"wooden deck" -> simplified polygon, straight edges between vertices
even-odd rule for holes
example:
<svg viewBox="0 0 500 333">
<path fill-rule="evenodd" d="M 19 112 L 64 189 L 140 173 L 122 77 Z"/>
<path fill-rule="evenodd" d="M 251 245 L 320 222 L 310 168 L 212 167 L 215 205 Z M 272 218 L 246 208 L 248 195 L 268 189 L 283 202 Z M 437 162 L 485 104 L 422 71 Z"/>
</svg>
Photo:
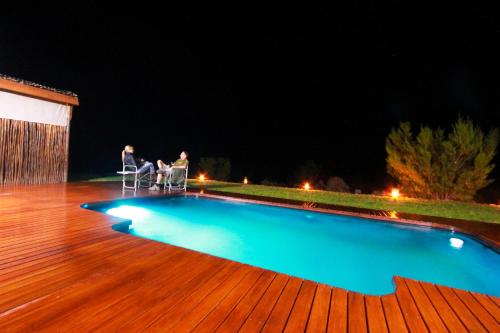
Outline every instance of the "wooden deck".
<svg viewBox="0 0 500 333">
<path fill-rule="evenodd" d="M 500 298 L 399 278 L 395 279 L 397 290 L 395 294 L 380 297 L 368 296 L 237 263 L 184 249 L 116 232 L 110 228 L 118 219 L 78 207 L 85 202 L 114 199 L 121 196 L 119 185 L 76 184 L 62 185 L 0 187 L 0 332 L 237 332 L 500 332 Z"/>
</svg>

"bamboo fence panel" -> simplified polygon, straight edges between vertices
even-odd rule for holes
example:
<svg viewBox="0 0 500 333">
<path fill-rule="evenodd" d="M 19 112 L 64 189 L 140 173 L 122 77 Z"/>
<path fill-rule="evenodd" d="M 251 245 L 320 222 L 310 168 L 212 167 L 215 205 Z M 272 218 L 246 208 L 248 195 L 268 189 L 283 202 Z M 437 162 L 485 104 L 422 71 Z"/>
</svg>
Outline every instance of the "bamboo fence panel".
<svg viewBox="0 0 500 333">
<path fill-rule="evenodd" d="M 67 150 L 68 130 L 67 126 L 60 126 L 6 119 L 0 118 L 0 184 L 36 184 L 65 182 L 67 175 L 68 154 Z"/>
</svg>

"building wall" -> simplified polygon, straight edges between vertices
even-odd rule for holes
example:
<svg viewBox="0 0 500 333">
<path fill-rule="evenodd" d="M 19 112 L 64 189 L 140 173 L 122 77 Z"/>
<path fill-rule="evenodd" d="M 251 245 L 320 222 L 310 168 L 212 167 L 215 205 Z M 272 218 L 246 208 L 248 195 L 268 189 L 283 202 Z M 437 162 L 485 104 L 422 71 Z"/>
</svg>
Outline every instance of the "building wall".
<svg viewBox="0 0 500 333">
<path fill-rule="evenodd" d="M 65 182 L 67 178 L 68 156 L 67 147 L 68 139 L 67 126 L 61 126 L 0 118 L 0 184 L 33 184 Z"/>
</svg>

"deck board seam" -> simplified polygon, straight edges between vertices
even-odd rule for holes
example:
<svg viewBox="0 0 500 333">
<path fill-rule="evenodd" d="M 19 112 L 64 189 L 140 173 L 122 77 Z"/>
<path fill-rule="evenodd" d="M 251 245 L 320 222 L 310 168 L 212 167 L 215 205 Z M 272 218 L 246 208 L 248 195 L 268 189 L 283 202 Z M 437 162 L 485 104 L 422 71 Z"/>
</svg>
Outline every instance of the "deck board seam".
<svg viewBox="0 0 500 333">
<path fill-rule="evenodd" d="M 500 298 L 498 298 L 498 300 L 493 296 L 489 295 L 485 295 L 494 303 L 495 303 L 495 306 L 496 304 L 499 309 L 500 307 L 500 301 L 499 303 Z"/>
<path fill-rule="evenodd" d="M 386 313 L 385 307 L 383 305 L 382 298 L 380 297 L 378 297 L 379 301 L 381 305 L 382 313 L 384 317 L 384 321 L 386 326 L 387 332 L 390 332 L 390 328 Z"/>
<path fill-rule="evenodd" d="M 287 318 L 281 331 L 283 333 L 286 327 L 292 313 L 297 301 L 299 294 L 300 296 L 300 291 L 301 291 L 304 285 L 304 279 L 303 281 L 302 279 L 301 284 L 294 299 L 293 305 L 290 308 L 290 310 L 287 316 Z"/>
<path fill-rule="evenodd" d="M 227 266 L 221 265 L 221 267 L 215 272 L 199 286 L 193 290 L 188 294 L 184 295 L 184 297 L 176 302 L 176 303 L 171 305 L 163 314 L 163 315 L 156 318 L 152 321 L 146 324 L 148 325 L 145 324 L 142 331 L 146 330 L 159 320 L 165 315 L 169 313 L 175 306 L 187 298 L 192 295 L 201 288 L 206 285 L 206 283 L 210 281 L 221 271 L 225 268 L 230 268 L 235 265 Z M 226 280 L 229 276 L 229 273 L 228 275 L 224 277 L 222 281 L 215 286 L 214 289 Z"/>
<path fill-rule="evenodd" d="M 169 312 L 174 307 L 188 297 L 192 295 L 205 285 L 209 281 L 213 278 L 213 276 L 225 267 L 223 263 L 218 263 L 213 267 L 207 267 L 203 268 L 200 272 L 196 273 L 193 277 L 186 282 L 186 284 L 191 282 L 202 275 L 202 274 L 208 270 L 213 269 L 215 270 L 214 274 L 210 277 L 201 282 L 190 291 L 185 293 L 181 298 L 174 302 L 168 307 L 165 309 L 165 313 Z M 117 331 L 121 331 L 119 329 L 128 324 L 135 321 L 135 318 L 130 318 L 128 321 L 122 322 L 120 326 L 117 329 Z M 169 301 L 172 295 L 167 295 L 165 298 L 157 303 L 158 306 L 166 301 Z M 138 314 L 141 316 L 146 313 L 147 313 L 149 309 L 145 309 Z M 178 286 L 184 288 L 186 285 Z M 136 315 L 137 318 L 137 312 Z"/>
<path fill-rule="evenodd" d="M 328 306 L 326 318 L 326 323 L 325 332 L 329 331 L 328 330 L 329 323 L 330 317 L 330 313 L 332 300 L 333 292 L 333 288 L 334 287 L 330 288 L 330 292 L 328 302 Z"/>
<path fill-rule="evenodd" d="M 263 323 L 261 328 L 259 332 L 262 332 L 270 317 L 277 304 L 279 300 L 283 294 L 286 288 L 289 283 L 290 279 L 290 277 L 287 277 L 287 280 L 280 293 L 270 310 L 267 316 L 267 317 Z"/>
<path fill-rule="evenodd" d="M 426 318 L 420 308 L 419 304 L 416 299 L 412 291 L 412 290 L 405 279 L 403 279 L 405 285 L 418 312 L 428 332 L 432 332 L 432 331 L 428 323 L 427 322 Z M 444 324 L 443 322 L 443 326 L 448 330 L 448 328 Z M 428 300 L 432 305 L 432 303 L 429 298 Z M 424 296 L 425 297 L 426 297 L 425 293 Z M 439 316 L 439 315 L 437 316 L 441 319 Z"/>
<path fill-rule="evenodd" d="M 459 294 L 457 294 L 455 290 L 452 288 L 449 289 L 456 295 L 458 299 L 467 309 L 472 315 L 480 324 L 485 330 L 487 332 L 489 332 L 489 330 L 481 320 L 478 316 L 473 309 L 471 309 L 467 302 L 463 301 Z"/>
<path fill-rule="evenodd" d="M 242 267 L 242 277 L 237 278 L 236 282 L 233 287 L 226 291 L 215 303 L 210 310 L 205 315 L 201 321 L 211 312 L 230 294 L 232 290 L 238 286 L 238 285 L 252 270 L 247 267 Z M 223 288 L 226 283 L 232 278 L 233 274 L 228 274 L 227 278 L 224 279 L 221 283 L 216 286 L 196 304 L 192 308 L 191 306 L 187 312 L 189 313 L 197 310 L 203 302 L 213 294 L 219 291 L 219 288 Z M 170 330 L 176 327 L 179 323 L 179 321 L 169 327 L 169 331 Z M 180 315 L 180 320 L 186 319 L 184 315 Z M 237 268 L 236 272 L 237 271 L 241 268 Z M 168 311 L 166 314 L 171 311 Z"/>
<path fill-rule="evenodd" d="M 19 283 L 25 280 L 32 279 L 33 277 L 37 277 L 39 275 L 44 275 L 48 273 L 64 267 L 67 266 L 71 266 L 71 261 L 68 261 L 68 263 L 59 267 L 54 267 L 54 268 L 47 271 L 41 272 L 36 273 L 37 271 L 32 272 L 35 274 L 30 274 L 30 275 L 24 278 L 18 279 L 20 280 L 15 280 L 15 283 Z M 116 252 L 115 254 L 112 250 L 109 253 L 104 256 L 92 258 L 93 257 L 88 257 L 88 261 L 85 262 L 87 265 L 92 263 L 101 261 L 106 258 L 113 256 L 116 256 Z M 99 267 L 101 266 L 95 266 L 97 267 L 95 268 Z M 128 244 L 124 244 L 122 245 L 126 245 Z M 99 253 L 100 255 L 103 253 Z M 50 267 L 50 264 L 49 266 L 46 267 Z M 12 284 L 12 280 L 11 283 L 9 284 Z"/>
<path fill-rule="evenodd" d="M 190 332 L 192 331 L 202 322 L 226 299 L 231 293 L 232 291 L 238 287 L 239 283 L 245 279 L 252 271 L 250 270 L 244 274 L 237 284 L 235 284 L 222 298 L 221 296 L 220 300 L 212 307 L 213 308 L 204 315 L 193 328 L 191 328 Z M 198 308 L 199 304 L 197 305 L 196 305 L 194 309 Z M 207 297 L 212 293 L 215 291 L 213 290 Z M 260 276 L 259 274 L 259 279 L 262 274 L 262 272 Z"/>
<path fill-rule="evenodd" d="M 394 297 L 398 306 L 399 310 L 405 324 L 407 332 L 411 332 L 410 327 L 407 322 L 406 317 L 404 314 L 404 312 L 399 299 L 397 296 L 397 288 L 395 294 L 394 292 L 395 297 Z"/>
<path fill-rule="evenodd" d="M 462 319 L 460 315 L 457 311 L 448 300 L 443 293 L 439 287 L 435 286 L 437 290 L 440 294 L 441 296 L 448 305 L 450 309 L 454 312 L 456 316 L 465 328 L 466 329 L 469 331 L 470 331 L 468 326 L 466 322 Z"/>
<path fill-rule="evenodd" d="M 50 267 L 55 264 L 61 267 L 71 265 L 71 261 L 74 263 L 74 258 L 84 261 L 86 256 L 89 254 L 81 254 L 77 256 L 69 258 L 64 256 L 64 253 L 60 253 L 60 256 L 54 258 L 50 256 L 39 258 L 36 261 L 20 263 L 0 270 L 0 281 L 6 281 L 15 279 L 18 277 L 20 278 L 20 275 L 16 275 L 16 272 L 26 270 L 25 274 L 30 273 L 26 278 L 31 278 L 40 274 L 44 274 L 51 271 Z M 119 242 L 121 243 L 112 244 L 113 249 L 128 245 L 129 242 Z M 96 254 L 98 255 L 102 255 L 107 252 L 103 251 Z M 13 275 L 7 278 L 3 277 L 8 274 Z M 34 268 L 32 267 L 38 265 L 44 265 Z M 48 269 L 47 271 L 39 272 L 44 269 Z M 108 239 L 113 241 L 113 238 Z M 27 265 L 24 267 L 20 266 Z M 20 281 L 23 279 L 18 279 Z M 103 257 L 106 258 L 107 256 Z"/>
<path fill-rule="evenodd" d="M 278 275 L 278 273 L 272 272 L 274 273 L 273 277 L 267 286 L 265 290 L 256 302 L 255 302 L 250 310 L 247 314 L 245 318 L 241 323 L 237 330 L 235 331 L 239 332 L 242 327 L 248 319 L 250 316 L 250 315 L 254 310 L 266 293 Z M 241 302 L 242 298 L 240 301 Z"/>
<path fill-rule="evenodd" d="M 252 271 L 250 268 L 238 281 L 235 285 L 231 288 L 217 301 L 215 305 L 213 305 L 211 309 L 207 312 L 203 318 L 199 319 L 198 323 L 200 323 L 211 313 L 230 295 L 232 291 L 238 287 L 239 283 L 245 279 Z M 207 295 L 203 298 L 203 300 L 194 307 L 193 310 L 196 310 L 204 300 L 217 290 L 220 286 L 219 284 L 218 286 Z M 225 279 L 221 284 L 222 284 L 227 281 Z M 196 323 L 195 327 L 199 325 L 197 324 Z M 190 330 L 194 329 L 194 327 Z"/>
<path fill-rule="evenodd" d="M 429 300 L 429 302 L 435 311 L 445 327 L 448 332 L 452 333 L 454 333 L 450 331 L 450 329 L 446 323 L 445 319 L 443 318 L 441 313 L 440 312 L 436 307 L 436 306 L 428 294 L 428 293 L 424 287 L 423 287 L 421 282 L 419 281 L 416 282 L 420 285 L 420 286 L 424 296 Z M 446 303 L 449 305 L 447 302 Z M 445 300 L 446 302 L 446 299 Z"/>
<path fill-rule="evenodd" d="M 484 310 L 489 314 L 500 324 L 500 318 L 495 317 L 495 315 L 488 310 L 479 299 L 474 293 L 470 293 L 471 296 L 475 299 L 477 303 L 479 303 Z M 494 304 L 496 305 L 495 302 Z"/>
<path fill-rule="evenodd" d="M 100 310 L 105 310 L 117 304 L 126 299 L 127 299 L 128 295 L 125 295 L 121 298 L 116 299 L 112 302 L 111 302 L 104 307 L 100 308 Z M 72 315 L 76 309 L 72 309 L 64 313 L 59 319 L 68 317 Z M 190 262 L 184 262 L 179 266 L 174 269 L 178 269 L 186 265 L 190 264 Z M 157 282 L 158 279 L 153 278 L 153 279 L 149 281 L 149 284 Z M 81 323 L 84 319 L 80 318 L 77 323 Z M 178 255 L 182 255 L 182 251 L 176 254 Z M 168 266 L 169 264 L 168 263 L 164 263 L 164 265 Z M 70 318 L 74 321 L 76 319 L 72 318 Z M 192 260 L 191 257 L 190 260 Z"/>
<path fill-rule="evenodd" d="M 75 244 L 76 246 L 63 246 L 51 247 L 49 251 L 41 252 L 36 253 L 35 251 L 29 253 L 30 255 L 25 256 L 17 255 L 20 257 L 13 260 L 7 262 L 3 262 L 0 268 L 15 266 L 14 263 L 22 260 L 26 260 L 33 257 L 40 256 L 39 258 L 43 258 L 51 255 L 55 253 L 73 250 L 80 248 L 84 245 L 88 244 L 92 244 L 96 242 L 99 242 L 104 239 L 119 238 L 122 238 L 109 235 L 105 235 L 105 236 L 97 238 L 92 238 Z M 14 257 L 9 257 L 10 260 Z"/>
<path fill-rule="evenodd" d="M 241 302 L 241 300 L 245 298 L 262 276 L 265 270 L 261 270 L 260 274 L 257 277 L 252 285 L 250 285 L 243 295 L 240 296 L 238 300 L 231 308 L 227 313 L 222 320 L 221 319 L 215 328 L 214 326 L 214 332 L 218 330 L 218 329 L 232 312 L 233 312 L 234 308 Z M 215 311 L 217 307 L 215 307 L 201 320 L 200 320 L 198 324 L 190 330 L 190 332 L 195 331 L 200 324 L 214 311 Z"/>
<path fill-rule="evenodd" d="M 309 309 L 309 311 L 307 317 L 305 326 L 304 331 L 307 331 L 307 328 L 309 324 L 309 321 L 312 310 L 314 304 L 314 300 L 315 300 L 318 288 L 318 286 L 316 283 L 313 296 L 311 300 L 311 305 Z"/>
</svg>

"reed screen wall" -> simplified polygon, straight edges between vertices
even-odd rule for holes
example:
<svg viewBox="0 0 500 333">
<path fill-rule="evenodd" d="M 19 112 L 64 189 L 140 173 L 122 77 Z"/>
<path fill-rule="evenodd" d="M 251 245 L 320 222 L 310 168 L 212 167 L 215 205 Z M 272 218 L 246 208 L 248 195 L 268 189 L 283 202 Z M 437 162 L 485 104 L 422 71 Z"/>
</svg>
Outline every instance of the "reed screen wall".
<svg viewBox="0 0 500 333">
<path fill-rule="evenodd" d="M 0 184 L 30 184 L 53 183 L 65 182 L 67 178 L 68 156 L 68 126 L 62 126 L 45 124 L 25 121 L 6 119 L 0 118 Z"/>
</svg>

